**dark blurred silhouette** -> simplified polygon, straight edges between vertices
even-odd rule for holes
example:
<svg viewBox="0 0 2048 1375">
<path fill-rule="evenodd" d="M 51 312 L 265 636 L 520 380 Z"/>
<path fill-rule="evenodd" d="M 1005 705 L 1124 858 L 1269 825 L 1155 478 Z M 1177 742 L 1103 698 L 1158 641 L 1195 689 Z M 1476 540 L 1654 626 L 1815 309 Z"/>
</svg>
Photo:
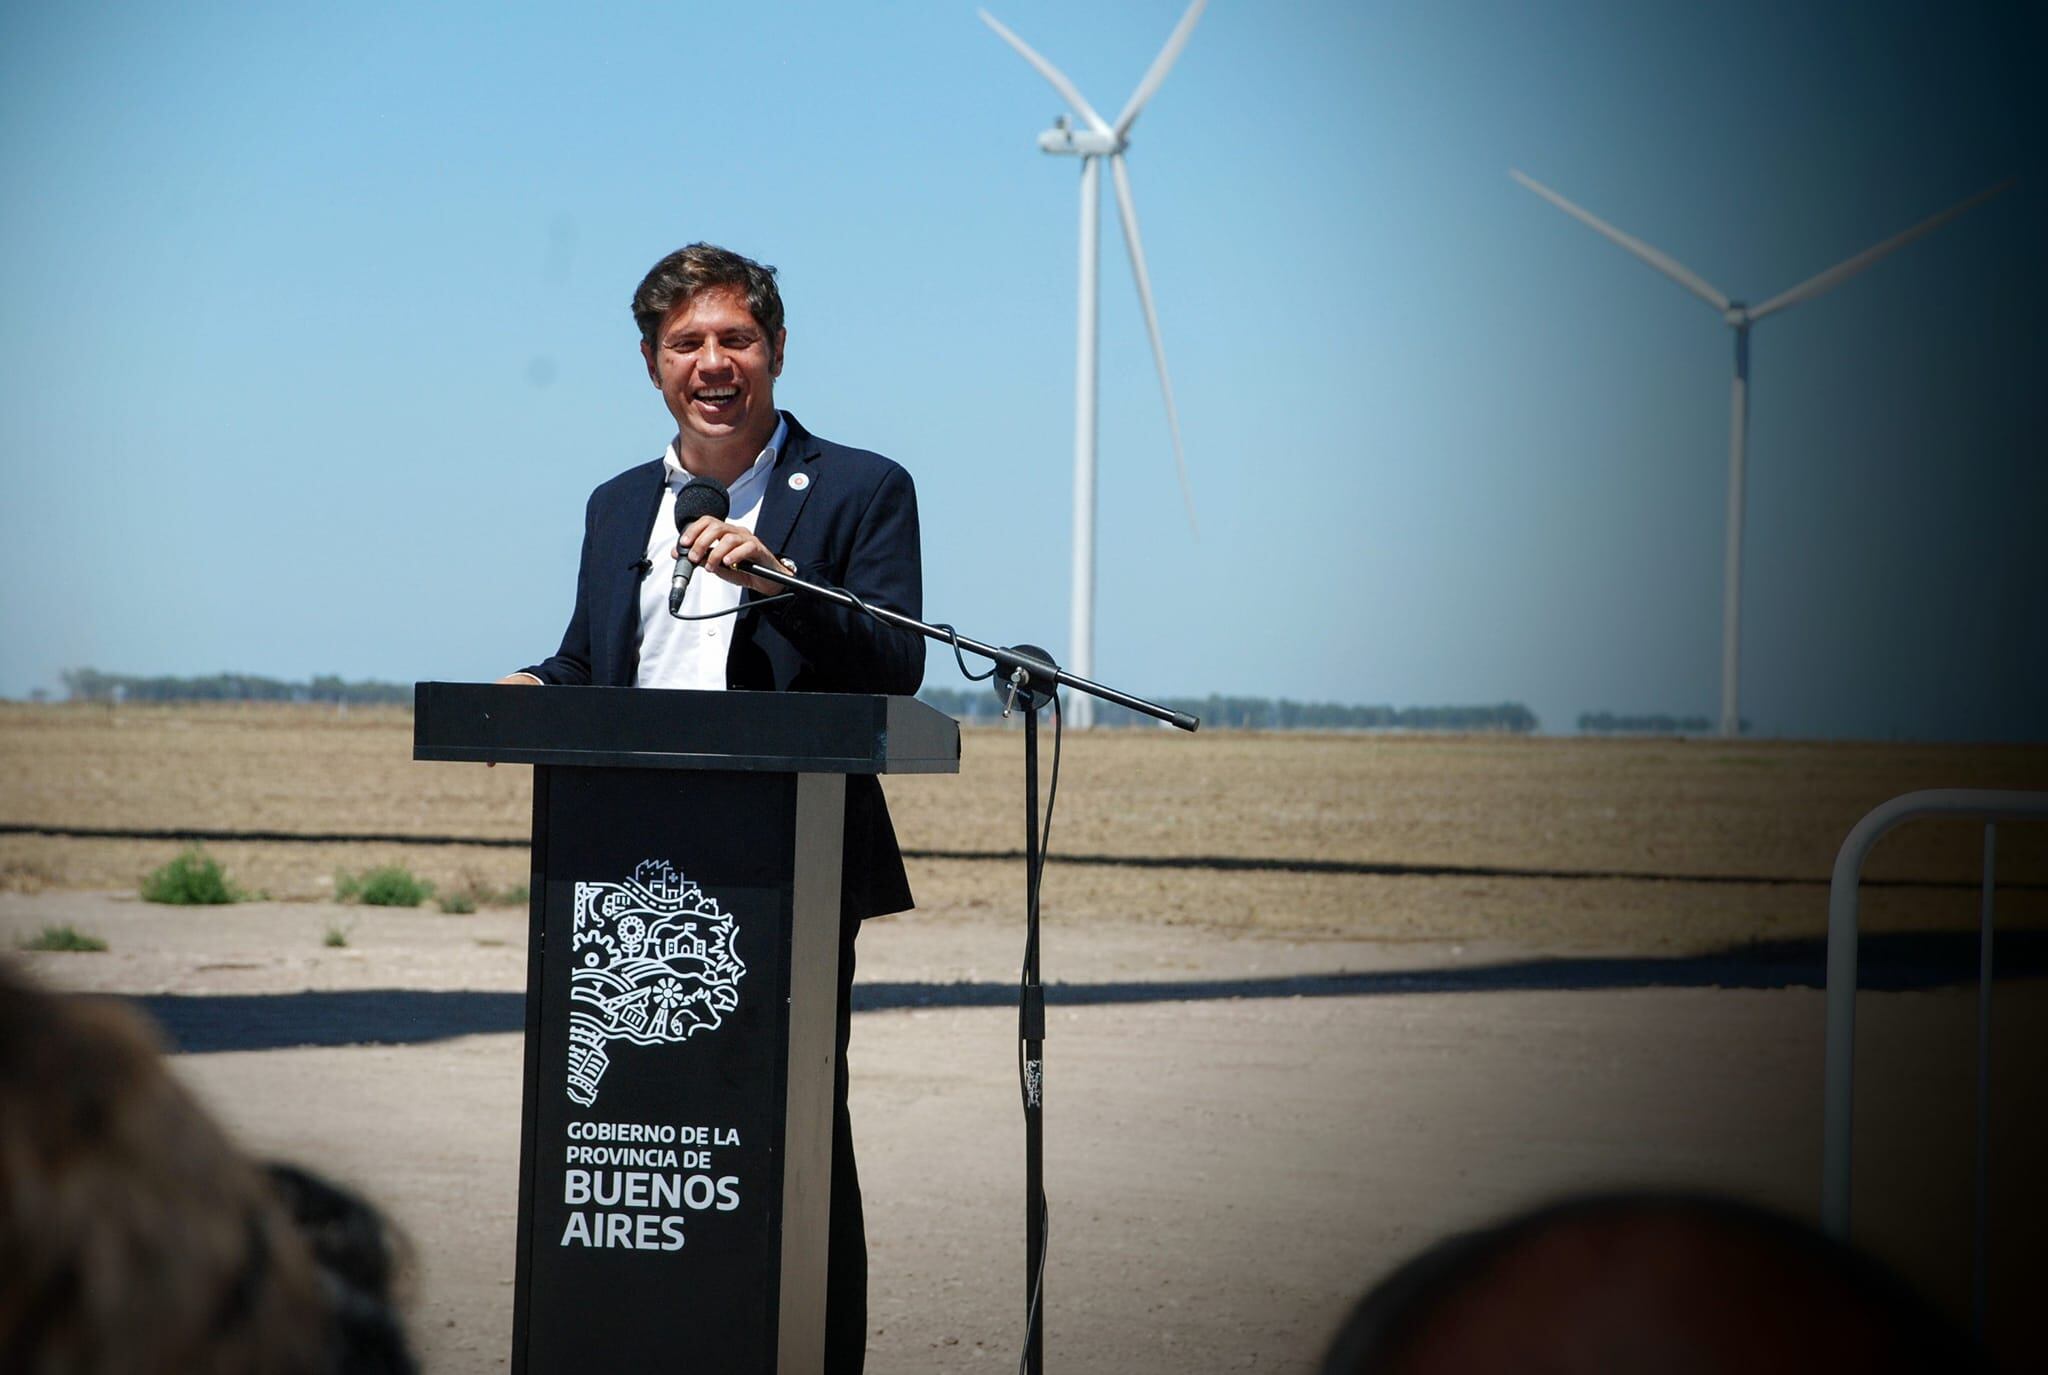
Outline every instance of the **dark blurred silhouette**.
<svg viewBox="0 0 2048 1375">
<path fill-rule="evenodd" d="M 393 1252 L 374 1213 L 362 1204 L 296 1171 L 265 1172 L 248 1160 L 169 1072 L 147 1021 L 115 1001 L 45 993 L 0 960 L 0 1371 L 20 1375 L 337 1375 L 414 1370 L 388 1302 Z M 329 1217 L 344 1217 L 341 1239 L 330 1242 Z"/>
<path fill-rule="evenodd" d="M 1433 1373 L 1656 1371 L 1663 1375 L 1718 1375 L 1722 1372 L 1970 1372 L 1990 1369 L 1970 1340 L 1877 1262 L 1801 1223 L 1747 1203 L 1705 1195 L 1637 1193 L 1567 1199 L 1495 1226 L 1446 1239 L 1406 1263 L 1365 1294 L 1327 1352 L 1324 1375 L 1423 1375 Z"/>
<path fill-rule="evenodd" d="M 402 1267 L 405 1245 L 368 1201 L 340 1186 L 290 1164 L 273 1163 L 266 1168 L 272 1185 L 309 1247 L 324 1279 L 333 1312 L 332 1340 L 336 1369 L 346 1375 L 409 1375 L 416 1370 L 394 1302 L 394 1287 Z"/>
</svg>

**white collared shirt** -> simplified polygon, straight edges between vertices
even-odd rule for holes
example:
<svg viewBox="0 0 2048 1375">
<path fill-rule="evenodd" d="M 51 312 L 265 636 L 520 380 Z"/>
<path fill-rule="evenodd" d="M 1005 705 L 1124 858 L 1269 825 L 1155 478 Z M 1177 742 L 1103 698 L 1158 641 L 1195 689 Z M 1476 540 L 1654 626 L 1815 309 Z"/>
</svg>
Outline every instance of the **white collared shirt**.
<svg viewBox="0 0 2048 1375">
<path fill-rule="evenodd" d="M 665 489 L 650 533 L 646 556 L 651 566 L 640 586 L 640 644 L 635 686 L 723 691 L 727 684 L 727 659 L 736 618 L 728 614 L 711 620 L 685 621 L 669 615 L 668 598 L 676 565 L 674 511 L 677 492 L 690 478 L 681 466 L 675 441 L 664 454 Z M 775 432 L 752 466 L 730 485 L 728 522 L 753 531 L 777 457 L 788 436 L 788 420 L 780 418 Z M 686 616 L 731 610 L 741 603 L 742 589 L 699 567 L 691 576 L 681 609 Z"/>
</svg>

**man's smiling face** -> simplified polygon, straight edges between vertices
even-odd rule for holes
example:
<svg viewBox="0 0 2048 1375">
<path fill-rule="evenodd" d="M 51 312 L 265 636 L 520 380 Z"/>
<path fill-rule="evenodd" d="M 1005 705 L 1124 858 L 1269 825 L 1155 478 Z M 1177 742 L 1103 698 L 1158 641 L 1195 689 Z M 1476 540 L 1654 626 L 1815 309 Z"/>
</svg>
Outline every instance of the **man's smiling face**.
<svg viewBox="0 0 2048 1375">
<path fill-rule="evenodd" d="M 752 459 L 773 435 L 778 420 L 772 388 L 781 369 L 784 335 L 769 339 L 747 306 L 743 288 L 714 285 L 678 304 L 664 319 L 652 345 L 641 344 L 650 378 L 661 391 L 677 426 L 684 455 Z"/>
</svg>

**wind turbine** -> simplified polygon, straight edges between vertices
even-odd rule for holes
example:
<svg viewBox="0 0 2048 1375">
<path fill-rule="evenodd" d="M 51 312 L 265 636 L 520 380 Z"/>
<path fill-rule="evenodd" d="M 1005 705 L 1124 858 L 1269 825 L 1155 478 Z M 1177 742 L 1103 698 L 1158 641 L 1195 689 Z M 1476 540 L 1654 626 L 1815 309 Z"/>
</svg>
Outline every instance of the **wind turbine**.
<svg viewBox="0 0 2048 1375">
<path fill-rule="evenodd" d="M 1124 236 L 1162 388 L 1181 490 L 1192 531 L 1196 520 L 1176 411 L 1124 158 L 1131 127 L 1180 54 L 1208 0 L 1193 0 L 1113 124 L 1102 119 L 1068 78 L 984 9 L 979 17 L 1052 85 L 1083 124 L 1078 129 L 1065 114 L 1037 140 L 1043 152 L 1081 158 L 1078 338 L 1076 379 L 1073 575 L 1068 667 L 1081 678 L 1093 677 L 1093 617 L 1095 578 L 1097 328 L 1100 162 L 1109 161 Z M 1093 724 L 1093 698 L 1075 693 L 1070 702 L 1072 724 L 1083 729 Z"/>
<path fill-rule="evenodd" d="M 1756 321 L 1828 291 L 1892 253 L 2012 186 L 2011 179 L 1989 188 L 1821 272 L 1754 307 L 1732 299 L 1675 260 L 1609 224 L 1519 170 L 1509 170 L 1516 182 L 1608 239 L 1712 306 L 1734 332 L 1734 363 L 1724 581 L 1724 610 L 1720 734 L 1731 738 L 1739 733 L 1738 687 L 1741 559 L 1748 408 L 1749 330 Z"/>
</svg>

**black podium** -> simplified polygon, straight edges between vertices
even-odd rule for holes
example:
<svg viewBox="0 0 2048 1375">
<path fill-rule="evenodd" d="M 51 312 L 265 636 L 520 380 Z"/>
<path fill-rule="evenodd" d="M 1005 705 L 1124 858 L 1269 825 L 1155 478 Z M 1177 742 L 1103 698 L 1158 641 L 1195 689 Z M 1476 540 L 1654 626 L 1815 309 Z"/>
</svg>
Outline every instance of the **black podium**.
<svg viewBox="0 0 2048 1375">
<path fill-rule="evenodd" d="M 822 1368 L 845 775 L 958 771 L 958 725 L 913 698 L 419 683 L 415 695 L 415 759 L 534 764 L 531 898 L 513 1371 L 618 1370 L 814 1374 Z"/>
</svg>

